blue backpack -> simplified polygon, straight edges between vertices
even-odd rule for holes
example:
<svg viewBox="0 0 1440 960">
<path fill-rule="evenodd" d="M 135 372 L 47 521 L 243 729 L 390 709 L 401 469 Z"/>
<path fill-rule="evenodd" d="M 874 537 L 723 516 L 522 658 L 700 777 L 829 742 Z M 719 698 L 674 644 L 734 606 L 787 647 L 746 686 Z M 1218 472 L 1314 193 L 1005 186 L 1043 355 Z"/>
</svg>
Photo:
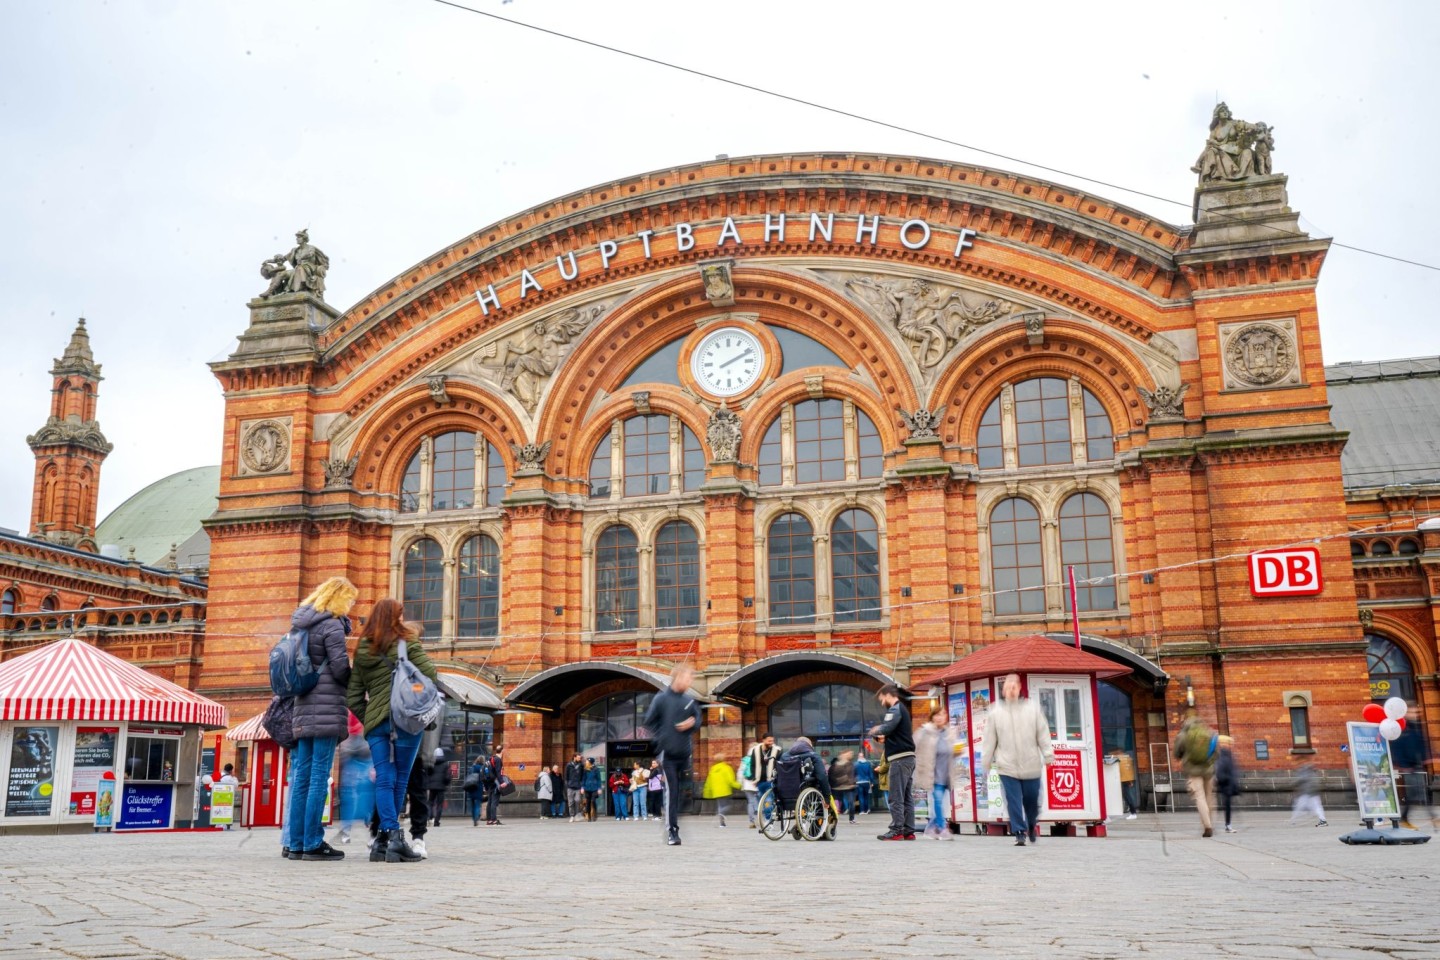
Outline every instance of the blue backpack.
<svg viewBox="0 0 1440 960">
<path fill-rule="evenodd" d="M 280 697 L 296 697 L 309 692 L 318 684 L 319 674 L 311 660 L 309 650 L 309 633 L 307 629 L 293 628 L 272 647 L 269 658 L 270 684 L 273 692 Z"/>
</svg>

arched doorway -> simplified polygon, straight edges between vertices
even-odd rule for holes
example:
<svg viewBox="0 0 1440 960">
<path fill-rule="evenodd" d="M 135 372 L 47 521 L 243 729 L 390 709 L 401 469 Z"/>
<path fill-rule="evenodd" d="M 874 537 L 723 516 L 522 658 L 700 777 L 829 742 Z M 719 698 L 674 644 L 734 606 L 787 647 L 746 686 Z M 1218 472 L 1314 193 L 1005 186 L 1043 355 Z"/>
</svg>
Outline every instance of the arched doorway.
<svg viewBox="0 0 1440 960">
<path fill-rule="evenodd" d="M 787 745 L 800 736 L 808 737 L 815 745 L 817 751 L 827 763 L 847 750 L 859 753 L 868 730 L 882 719 L 883 710 L 875 699 L 873 690 L 856 683 L 830 682 L 804 687 L 784 695 L 772 703 L 767 712 L 768 730 L 780 744 Z"/>
<path fill-rule="evenodd" d="M 1389 637 L 1377 634 L 1367 634 L 1367 662 L 1371 698 L 1376 701 L 1383 701 L 1391 697 L 1399 697 L 1411 704 L 1416 703 L 1416 691 L 1413 665 L 1408 655 L 1398 643 Z"/>
</svg>

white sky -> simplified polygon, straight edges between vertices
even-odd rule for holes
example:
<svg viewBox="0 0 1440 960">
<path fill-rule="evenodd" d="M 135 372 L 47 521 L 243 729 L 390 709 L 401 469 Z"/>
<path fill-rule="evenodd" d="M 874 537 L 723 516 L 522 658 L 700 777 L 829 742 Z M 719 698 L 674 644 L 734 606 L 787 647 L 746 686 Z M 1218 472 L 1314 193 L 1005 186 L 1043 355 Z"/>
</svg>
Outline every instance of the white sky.
<svg viewBox="0 0 1440 960">
<path fill-rule="evenodd" d="M 220 461 L 222 395 L 207 367 L 247 325 L 246 301 L 265 288 L 257 268 L 304 224 L 332 260 L 326 297 L 341 310 L 417 261 L 473 230 L 572 189 L 711 156 L 813 150 L 888 152 L 965 160 L 1034 173 L 1026 168 L 695 78 L 420 0 L 164 0 L 66 3 L 9 3 L 0 8 L 0 334 L 8 376 L 0 425 L 0 526 L 28 530 L 33 461 L 24 440 L 48 415 L 49 368 L 82 314 L 105 375 L 98 418 L 116 448 L 104 465 L 100 516 L 147 483 L 184 468 Z M 984 3 L 601 2 L 472 0 L 480 8 L 1184 202 L 1183 207 L 1078 184 L 1174 223 L 1188 222 L 1196 159 L 1217 93 L 1242 119 L 1276 126 L 1275 165 L 1311 232 L 1422 261 L 1440 262 L 1433 225 L 1440 217 L 1433 101 L 1440 88 L 1440 4 L 1403 3 Z M 1440 354 L 1440 273 L 1333 249 L 1319 285 L 1326 361 Z"/>
</svg>

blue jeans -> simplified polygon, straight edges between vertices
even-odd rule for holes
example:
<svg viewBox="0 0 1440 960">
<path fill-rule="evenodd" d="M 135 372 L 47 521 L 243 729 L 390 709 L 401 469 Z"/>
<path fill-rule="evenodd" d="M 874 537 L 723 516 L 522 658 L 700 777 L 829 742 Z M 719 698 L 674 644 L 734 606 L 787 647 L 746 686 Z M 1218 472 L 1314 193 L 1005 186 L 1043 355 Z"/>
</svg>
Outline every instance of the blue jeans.
<svg viewBox="0 0 1440 960">
<path fill-rule="evenodd" d="M 854 819 L 855 801 L 855 792 L 852 788 L 851 790 L 834 790 L 833 794 L 836 801 L 838 811 L 851 819 Z"/>
<path fill-rule="evenodd" d="M 308 737 L 300 739 L 291 753 L 291 791 L 288 818 L 288 847 L 292 850 L 308 851 L 319 848 L 324 838 L 323 816 L 330 772 L 338 742 L 337 737 Z"/>
<path fill-rule="evenodd" d="M 563 799 L 551 799 L 549 814 L 552 818 L 562 818 L 565 814 L 565 803 Z"/>
<path fill-rule="evenodd" d="M 941 833 L 947 830 L 949 785 L 936 783 L 932 785 L 931 798 L 931 818 L 927 828 L 927 832 L 931 830 Z"/>
<path fill-rule="evenodd" d="M 1011 833 L 1018 836 L 1027 833 L 1033 836 L 1038 828 L 1040 778 L 1022 779 L 1001 775 L 1000 779 L 1006 801 Z"/>
<path fill-rule="evenodd" d="M 628 791 L 621 789 L 612 792 L 612 812 L 616 819 L 622 820 L 627 818 L 629 812 Z"/>
<path fill-rule="evenodd" d="M 477 787 L 475 790 L 468 793 L 469 803 L 472 819 L 472 823 L 478 823 L 481 813 L 484 800 L 484 793 L 483 788 Z"/>
<path fill-rule="evenodd" d="M 400 827 L 398 816 L 403 804 L 410 774 L 419 748 L 422 733 L 408 734 L 397 732 L 393 743 L 394 753 L 392 761 L 391 724 L 387 719 L 367 735 L 366 739 L 371 748 L 376 775 L 375 788 L 375 800 L 382 831 L 397 831 Z"/>
<path fill-rule="evenodd" d="M 869 814 L 871 810 L 872 794 L 873 783 L 866 781 L 857 783 L 857 800 L 858 812 L 861 814 Z"/>
</svg>

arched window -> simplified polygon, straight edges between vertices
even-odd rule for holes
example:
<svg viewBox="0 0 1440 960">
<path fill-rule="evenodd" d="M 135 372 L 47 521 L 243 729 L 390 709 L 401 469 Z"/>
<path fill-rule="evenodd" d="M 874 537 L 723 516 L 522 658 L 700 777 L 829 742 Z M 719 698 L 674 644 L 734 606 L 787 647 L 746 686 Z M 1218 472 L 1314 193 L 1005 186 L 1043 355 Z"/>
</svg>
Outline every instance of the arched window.
<svg viewBox="0 0 1440 960">
<path fill-rule="evenodd" d="M 670 493 L 670 417 L 663 415 L 648 415 L 629 418 L 624 424 L 624 496 L 629 497 Z"/>
<path fill-rule="evenodd" d="M 832 523 L 830 538 L 834 611 L 834 620 L 837 624 L 881 620 L 880 568 L 878 527 L 875 518 L 866 510 L 850 509 L 839 514 Z"/>
<path fill-rule="evenodd" d="M 589 493 L 592 498 L 616 496 L 631 497 L 658 495 L 698 490 L 705 482 L 705 459 L 703 450 L 695 433 L 675 416 L 664 414 L 651 414 L 628 418 L 611 429 L 612 433 L 598 442 L 591 459 Z M 612 440 L 618 431 L 622 456 L 623 484 L 617 483 L 613 474 Z M 672 462 L 679 462 L 680 484 L 678 489 L 672 489 Z"/>
<path fill-rule="evenodd" d="M 1112 610 L 1116 608 L 1116 590 L 1113 578 L 1097 584 L 1086 585 L 1083 580 L 1114 576 L 1115 570 L 1110 512 L 1104 500 L 1093 493 L 1080 493 L 1068 497 L 1060 509 L 1059 526 L 1062 568 L 1074 565 L 1077 584 L 1076 594 L 1079 611 Z M 1069 584 L 1062 584 L 1066 611 L 1070 610 Z"/>
<path fill-rule="evenodd" d="M 844 419 L 842 402 L 834 399 L 805 400 L 793 406 L 796 483 L 829 482 L 845 480 Z"/>
<path fill-rule="evenodd" d="M 400 495 L 400 513 L 412 513 L 418 511 L 422 480 L 422 457 L 418 452 L 410 459 L 402 479 Z"/>
<path fill-rule="evenodd" d="M 700 613 L 699 553 L 697 532 L 690 524 L 682 521 L 671 521 L 662 526 L 656 536 L 654 559 L 656 629 L 698 626 Z"/>
<path fill-rule="evenodd" d="M 770 526 L 767 540 L 768 564 L 769 620 L 777 624 L 797 624 L 813 622 L 816 612 L 815 568 L 814 556 L 815 548 L 812 526 L 806 518 L 796 513 L 786 513 L 775 519 Z"/>
<path fill-rule="evenodd" d="M 1390 542 L 1383 540 L 1375 540 L 1371 546 L 1371 556 L 1391 556 L 1393 551 Z"/>
<path fill-rule="evenodd" d="M 493 507 L 499 507 L 504 499 L 507 480 L 504 460 L 497 445 L 486 442 L 486 506 Z"/>
<path fill-rule="evenodd" d="M 475 469 L 475 434 L 471 432 L 455 431 L 436 436 L 433 443 L 433 473 L 431 510 L 466 509 L 474 505 Z"/>
<path fill-rule="evenodd" d="M 862 479 L 877 478 L 883 474 L 883 450 L 879 433 L 874 423 L 864 412 L 857 409 L 855 412 L 858 461 L 858 476 Z"/>
<path fill-rule="evenodd" d="M 169 615 L 165 612 L 161 612 L 156 615 L 156 623 L 165 624 L 169 622 Z"/>
<path fill-rule="evenodd" d="M 627 526 L 615 525 L 606 529 L 600 536 L 595 552 L 595 629 L 602 632 L 638 629 L 639 624 L 639 607 L 638 541 L 634 532 Z"/>
<path fill-rule="evenodd" d="M 873 479 L 883 475 L 884 453 L 880 434 L 871 418 L 851 403 L 833 398 L 822 398 L 802 401 L 785 407 L 764 433 L 757 458 L 761 484 L 767 487 L 785 483 L 784 463 L 794 464 L 794 483 L 801 484 L 843 481 L 847 479 L 847 449 L 855 450 L 855 479 Z M 793 430 L 787 435 L 782 424 L 788 416 Z M 847 409 L 854 426 L 847 426 Z"/>
<path fill-rule="evenodd" d="M 488 535 L 477 535 L 466 540 L 460 551 L 458 561 L 458 601 L 457 636 L 462 638 L 495 637 L 499 633 L 500 556 L 497 542 Z"/>
<path fill-rule="evenodd" d="M 57 595 L 51 594 L 43 599 L 39 609 L 44 612 L 54 611 L 58 609 L 59 604 Z"/>
<path fill-rule="evenodd" d="M 771 424 L 762 438 L 758 458 L 758 466 L 761 485 L 781 485 L 783 476 L 782 467 L 783 458 L 782 447 L 782 432 L 781 421 L 778 417 Z"/>
<path fill-rule="evenodd" d="M 1293 747 L 1298 748 L 1307 748 L 1311 747 L 1310 728 L 1308 713 L 1310 704 L 1306 697 L 1299 695 L 1292 695 L 1288 699 L 1286 704 L 1290 718 Z"/>
<path fill-rule="evenodd" d="M 1397 696 L 1413 704 L 1416 698 L 1414 671 L 1410 659 L 1400 646 L 1388 637 L 1367 633 L 1367 652 L 1370 692 L 1372 700 L 1381 701 Z"/>
<path fill-rule="evenodd" d="M 0 614 L 12 614 L 16 612 L 18 597 L 17 592 L 11 589 L 7 589 L 0 596 Z"/>
<path fill-rule="evenodd" d="M 1044 582 L 1040 518 L 1037 510 L 1029 501 L 1019 498 L 1008 498 L 1000 502 L 991 513 L 989 528 L 992 564 L 993 609 L 996 615 L 1010 615 L 1043 613 L 1045 609 Z"/>
<path fill-rule="evenodd" d="M 44 626 L 45 630 L 57 630 L 59 625 L 57 618 L 50 618 L 45 621 Z"/>
<path fill-rule="evenodd" d="M 612 441 L 608 435 L 598 443 L 592 456 L 589 479 L 589 496 L 593 498 L 609 497 L 611 492 L 611 453 Z"/>
<path fill-rule="evenodd" d="M 147 612 L 140 615 L 139 622 L 142 625 L 150 625 L 153 621 L 153 615 Z"/>
<path fill-rule="evenodd" d="M 1350 553 L 1352 558 L 1359 558 L 1365 556 L 1365 549 L 1363 543 L 1357 540 L 1350 541 Z"/>
<path fill-rule="evenodd" d="M 106 620 L 106 625 L 111 626 L 116 626 L 120 625 L 120 616 L 111 613 Z"/>
<path fill-rule="evenodd" d="M 682 472 L 682 483 L 684 491 L 698 491 L 705 481 L 705 470 L 706 464 L 704 454 L 698 439 L 688 426 L 681 424 L 682 442 L 681 454 Z"/>
<path fill-rule="evenodd" d="M 136 624 L 136 618 L 134 614 L 130 614 L 126 613 L 122 620 L 122 626 L 132 626 Z"/>
<path fill-rule="evenodd" d="M 422 639 L 439 639 L 442 627 L 443 565 L 441 547 L 431 538 L 422 538 L 411 544 L 406 551 L 403 568 L 403 599 L 406 620 L 418 626 Z"/>
<path fill-rule="evenodd" d="M 1013 402 L 1007 406 L 1002 395 L 990 403 L 980 421 L 976 437 L 977 461 L 982 470 L 1004 468 L 1006 453 L 1005 428 L 1008 420 L 1014 431 L 1014 447 L 1010 449 L 1019 468 L 1072 464 L 1076 462 L 1075 441 L 1084 440 L 1086 462 L 1112 460 L 1115 455 L 1113 428 L 1105 408 L 1095 396 L 1077 382 L 1051 377 L 1041 377 L 1022 381 L 1006 388 Z M 1072 421 L 1072 407 L 1079 407 L 1079 418 Z M 1076 429 L 1084 431 L 1082 436 L 1073 435 Z"/>
<path fill-rule="evenodd" d="M 1402 556 L 1413 556 L 1420 553 L 1419 543 L 1412 539 L 1405 539 L 1400 541 L 1397 552 Z"/>
<path fill-rule="evenodd" d="M 30 631 L 38 631 L 42 629 L 43 625 L 42 621 L 39 619 L 33 619 L 29 622 L 28 629 Z"/>
<path fill-rule="evenodd" d="M 819 685 L 796 691 L 780 698 L 770 707 L 769 730 L 778 740 L 790 741 L 799 736 L 830 741 L 827 745 L 831 753 L 845 747 L 845 740 L 855 741 L 864 736 L 864 732 L 882 718 L 883 710 L 868 691 L 856 685 L 835 683 Z"/>
</svg>

